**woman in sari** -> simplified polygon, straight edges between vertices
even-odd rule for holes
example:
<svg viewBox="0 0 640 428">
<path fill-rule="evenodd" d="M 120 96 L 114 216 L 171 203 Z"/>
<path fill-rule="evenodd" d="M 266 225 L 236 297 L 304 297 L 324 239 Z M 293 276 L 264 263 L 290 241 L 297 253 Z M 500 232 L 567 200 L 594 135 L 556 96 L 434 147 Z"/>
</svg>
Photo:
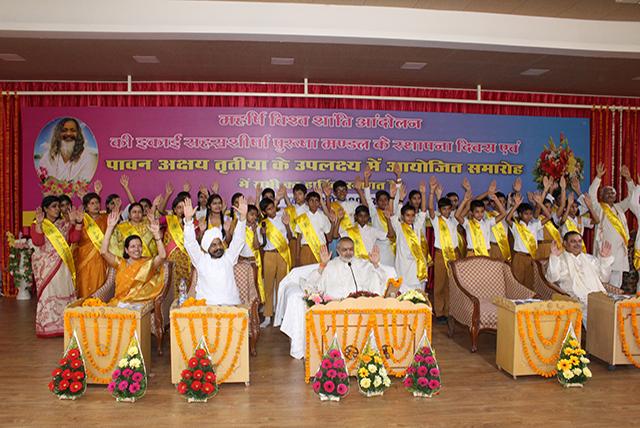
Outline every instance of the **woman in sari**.
<svg viewBox="0 0 640 428">
<path fill-rule="evenodd" d="M 153 299 L 161 292 L 164 284 L 164 274 L 162 265 L 166 258 L 166 254 L 160 231 L 159 223 L 155 219 L 149 224 L 148 228 L 157 246 L 158 254 L 152 257 L 143 257 L 143 240 L 137 235 L 131 235 L 126 238 L 123 245 L 123 252 L 117 254 L 110 251 L 109 241 L 118 224 L 119 212 L 115 210 L 108 215 L 107 227 L 100 251 L 108 265 L 116 269 L 114 300 L 121 302 L 139 302 Z"/>
<path fill-rule="evenodd" d="M 124 246 L 126 239 L 130 236 L 138 236 L 142 243 L 142 257 L 152 257 L 158 255 L 158 249 L 151 232 L 148 227 L 151 218 L 144 216 L 144 209 L 140 203 L 131 203 L 128 208 L 128 220 L 118 224 L 109 240 L 109 251 L 114 254 L 121 255 L 124 251 Z"/>
<path fill-rule="evenodd" d="M 164 216 L 161 220 L 162 225 L 166 227 L 166 232 L 164 236 L 164 242 L 169 261 L 173 262 L 172 288 L 175 297 L 178 295 L 180 282 L 184 279 L 188 289 L 191 278 L 191 261 L 184 247 L 184 200 L 190 196 L 187 192 L 180 192 L 173 201 L 172 206 L 172 214 Z"/>
<path fill-rule="evenodd" d="M 105 261 L 100 254 L 100 249 L 107 225 L 107 215 L 100 213 L 101 200 L 99 194 L 91 192 L 84 195 L 83 199 L 84 213 L 82 234 L 79 242 L 74 252 L 74 256 L 77 269 L 77 275 L 76 288 L 78 297 L 83 298 L 91 296 L 106 281 L 107 266 Z"/>
<path fill-rule="evenodd" d="M 81 210 L 70 209 L 69 214 L 70 222 L 65 221 L 60 214 L 59 200 L 58 196 L 46 196 L 43 200 L 41 206 L 36 209 L 36 221 L 31 227 L 31 237 L 35 250 L 31 258 L 33 271 L 37 290 L 37 304 L 35 325 L 37 337 L 52 337 L 64 335 L 63 315 L 65 307 L 76 298 L 74 282 L 76 274 L 76 269 L 70 244 L 80 240 L 83 215 Z"/>
</svg>

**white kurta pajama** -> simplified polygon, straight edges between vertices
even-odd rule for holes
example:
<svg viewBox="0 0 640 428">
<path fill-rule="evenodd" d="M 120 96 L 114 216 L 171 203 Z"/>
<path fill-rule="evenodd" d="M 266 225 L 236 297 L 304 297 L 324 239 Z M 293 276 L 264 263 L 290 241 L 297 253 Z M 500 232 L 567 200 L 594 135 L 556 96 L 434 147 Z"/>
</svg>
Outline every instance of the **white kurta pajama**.
<svg viewBox="0 0 640 428">
<path fill-rule="evenodd" d="M 546 275 L 547 280 L 558 284 L 562 290 L 568 293 L 572 297 L 577 299 L 581 302 L 583 309 L 583 320 L 586 326 L 588 294 L 595 292 L 607 292 L 602 283 L 608 283 L 611 272 L 611 267 L 614 261 L 614 257 L 600 258 L 583 253 L 576 256 L 564 250 L 560 256 L 551 255 L 549 259 Z"/>
<path fill-rule="evenodd" d="M 307 280 L 306 286 L 308 290 L 313 290 L 322 292 L 333 300 L 346 298 L 348 295 L 357 291 L 366 291 L 382 295 L 385 290 L 385 274 L 380 266 L 376 267 L 370 262 L 366 260 L 355 257 L 351 259 L 351 268 L 346 261 L 336 258 L 330 261 L 321 273 L 317 269 L 311 272 Z"/>
<path fill-rule="evenodd" d="M 629 208 L 637 218 L 638 222 L 640 222 L 640 185 L 636 186 L 631 196 Z M 634 245 L 634 250 L 636 251 L 640 249 L 640 232 L 636 233 L 636 237 Z M 640 277 L 636 286 L 636 290 L 640 292 Z"/>
<path fill-rule="evenodd" d="M 621 235 L 616 230 L 608 219 L 598 201 L 598 190 L 601 183 L 601 179 L 596 177 L 589 188 L 589 195 L 593 202 L 593 210 L 597 217 L 600 221 L 595 231 L 594 250 L 594 255 L 597 256 L 603 242 L 607 241 L 612 245 L 611 253 L 614 259 L 611 275 L 609 283 L 617 287 L 622 287 L 622 282 L 623 272 L 629 272 L 628 250 Z M 611 206 L 612 211 L 616 214 L 626 232 L 629 237 L 629 231 L 626 218 L 625 213 L 630 207 L 631 191 L 628 197 L 620 202 Z M 628 189 L 634 189 L 634 182 L 627 182 Z"/>
<path fill-rule="evenodd" d="M 380 262 L 385 265 L 393 266 L 395 263 L 395 255 L 392 246 L 392 242 L 387 238 L 386 233 L 384 238 L 377 241 L 376 244 L 379 248 L 380 252 Z M 379 230 L 385 231 L 385 226 L 383 223 L 377 210 L 377 206 L 373 203 L 370 188 L 365 188 L 365 192 L 366 202 L 369 209 L 371 220 L 373 227 Z M 388 227 L 391 227 L 390 223 Z"/>
<path fill-rule="evenodd" d="M 246 226 L 246 221 L 238 221 L 229 247 L 221 258 L 215 259 L 202 249 L 196 240 L 193 221 L 185 221 L 184 234 L 184 245 L 198 274 L 196 286 L 196 299 L 206 299 L 207 305 L 239 305 L 241 301 L 235 280 L 234 271 L 234 266 L 245 244 Z"/>
<path fill-rule="evenodd" d="M 402 293 L 411 289 L 420 289 L 424 291 L 425 281 L 420 281 L 417 277 L 417 264 L 409 245 L 406 239 L 398 216 L 394 215 L 391 219 L 391 224 L 394 229 L 396 236 L 396 250 L 395 267 L 398 275 L 403 278 L 403 283 L 400 290 Z M 426 216 L 426 212 L 420 212 L 416 214 L 413 226 L 413 229 L 420 238 L 419 231 L 423 229 L 425 224 Z M 422 254 L 424 255 L 426 264 L 426 255 Z"/>
</svg>

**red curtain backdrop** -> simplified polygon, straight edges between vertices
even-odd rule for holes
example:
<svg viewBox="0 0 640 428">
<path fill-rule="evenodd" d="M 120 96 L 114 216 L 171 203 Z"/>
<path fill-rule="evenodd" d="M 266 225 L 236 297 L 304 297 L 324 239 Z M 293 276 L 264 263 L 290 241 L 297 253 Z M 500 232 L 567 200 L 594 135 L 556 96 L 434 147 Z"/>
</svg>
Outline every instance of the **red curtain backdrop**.
<svg viewBox="0 0 640 428">
<path fill-rule="evenodd" d="M 132 91 L 219 92 L 243 93 L 239 96 L 191 96 L 171 94 L 139 96 L 115 95 L 51 95 L 25 96 L 21 98 L 21 106 L 132 106 L 153 107 L 176 106 L 199 106 L 290 108 L 358 109 L 518 115 L 561 117 L 583 117 L 591 120 L 591 172 L 593 177 L 597 163 L 603 162 L 608 169 L 603 183 L 613 185 L 624 198 L 627 190 L 620 177 L 620 166 L 626 164 L 635 178 L 640 170 L 638 151 L 640 144 L 640 131 L 638 121 L 639 98 L 498 91 L 482 91 L 482 99 L 499 103 L 516 102 L 583 105 L 589 108 L 570 108 L 472 104 L 413 101 L 401 98 L 427 98 L 476 100 L 477 90 L 338 85 L 308 85 L 309 94 L 332 94 L 334 98 L 303 98 L 304 85 L 295 83 L 209 83 L 187 82 L 133 82 Z M 20 221 L 21 200 L 18 177 L 20 173 L 13 175 L 9 171 L 19 171 L 20 131 L 18 98 L 11 98 L 10 108 L 3 108 L 2 125 L 3 172 L 0 187 L 3 200 L 2 236 L 8 230 L 17 231 Z M 101 83 L 97 82 L 2 82 L 3 90 L 18 91 L 127 91 L 127 82 Z M 290 93 L 294 96 L 260 97 L 251 93 Z M 365 99 L 372 96 L 398 97 L 398 100 L 385 100 Z M 609 106 L 623 106 L 631 109 L 612 111 Z M 6 245 L 0 254 L 6 267 Z M 364 97 L 360 99 L 344 98 L 353 95 Z M 8 279 L 3 268 L 3 279 Z M 8 163 L 15 167 L 7 169 Z"/>
</svg>

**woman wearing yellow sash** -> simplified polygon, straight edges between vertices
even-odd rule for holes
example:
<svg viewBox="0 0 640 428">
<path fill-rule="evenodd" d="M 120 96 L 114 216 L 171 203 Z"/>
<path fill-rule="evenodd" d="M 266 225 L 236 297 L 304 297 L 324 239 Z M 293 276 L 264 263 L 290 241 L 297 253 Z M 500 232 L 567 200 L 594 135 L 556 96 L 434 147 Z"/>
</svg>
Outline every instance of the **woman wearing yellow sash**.
<svg viewBox="0 0 640 428">
<path fill-rule="evenodd" d="M 60 217 L 59 198 L 56 196 L 46 196 L 43 200 L 41 206 L 37 208 L 35 222 L 31 227 L 30 235 L 35 249 L 31 259 L 38 299 L 36 313 L 35 327 L 37 337 L 52 337 L 64 335 L 63 314 L 66 305 L 74 300 L 76 296 L 74 283 L 76 271 L 70 244 L 80 240 L 83 214 L 81 210 L 71 209 L 69 213 L 70 223 Z"/>
<path fill-rule="evenodd" d="M 74 252 L 74 256 L 77 269 L 77 276 L 76 287 L 78 298 L 88 297 L 96 291 L 105 282 L 106 278 L 107 265 L 100 253 L 100 249 L 107 225 L 107 215 L 100 213 L 101 200 L 99 194 L 91 192 L 86 194 L 83 198 L 84 214 L 82 234 L 79 242 Z"/>
<path fill-rule="evenodd" d="M 165 250 L 168 255 L 167 259 L 173 263 L 171 291 L 176 297 L 179 290 L 179 285 L 182 280 L 186 281 L 187 288 L 191 280 L 191 261 L 184 247 L 184 200 L 189 197 L 189 192 L 180 192 L 173 201 L 172 206 L 172 214 L 164 216 L 160 220 L 160 225 L 166 228 L 164 239 Z M 197 224 L 197 220 L 193 221 Z"/>
<path fill-rule="evenodd" d="M 218 228 L 222 234 L 224 244 L 228 246 L 232 235 L 229 231 L 230 227 L 230 223 L 225 221 L 223 198 L 218 194 L 214 193 L 209 196 L 207 203 L 207 211 L 205 220 L 199 223 L 199 228 L 201 235 L 207 230 L 214 228 Z"/>
<path fill-rule="evenodd" d="M 138 236 L 142 242 L 143 257 L 152 257 L 158 254 L 158 250 L 157 245 L 154 240 L 153 235 L 149 230 L 149 218 L 144 216 L 144 210 L 141 204 L 134 202 L 128 206 L 128 220 L 118 224 L 109 240 L 109 249 L 112 254 L 123 254 L 125 240 L 130 236 Z"/>
<path fill-rule="evenodd" d="M 164 277 L 161 266 L 167 257 L 160 232 L 160 226 L 158 220 L 154 220 L 149 224 L 148 229 L 157 245 L 158 253 L 155 257 L 143 257 L 143 244 L 139 235 L 128 236 L 125 240 L 123 254 L 115 254 L 110 251 L 109 241 L 118 223 L 119 213 L 117 209 L 109 214 L 107 227 L 100 252 L 110 267 L 116 268 L 114 301 L 137 302 L 153 299 L 161 292 L 164 284 Z"/>
</svg>

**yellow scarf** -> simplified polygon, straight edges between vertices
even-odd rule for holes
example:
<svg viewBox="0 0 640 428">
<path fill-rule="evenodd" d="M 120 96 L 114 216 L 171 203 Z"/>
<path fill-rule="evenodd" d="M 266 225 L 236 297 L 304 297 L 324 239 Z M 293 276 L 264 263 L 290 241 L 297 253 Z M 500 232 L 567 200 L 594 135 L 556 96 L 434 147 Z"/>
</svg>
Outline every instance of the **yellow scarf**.
<svg viewBox="0 0 640 428">
<path fill-rule="evenodd" d="M 164 286 L 164 266 L 162 265 L 154 272 L 153 265 L 154 258 L 150 258 L 136 262 L 131 265 L 127 265 L 126 260 L 123 260 L 118 267 L 116 274 L 116 285 L 125 285 L 117 283 L 127 279 L 131 282 L 125 295 L 121 297 L 116 297 L 117 300 L 123 302 L 136 302 L 145 301 L 153 299 L 160 294 Z M 139 266 L 137 272 L 133 271 Z M 121 287 L 115 287 L 117 291 Z"/>
<path fill-rule="evenodd" d="M 181 223 L 180 219 L 175 215 L 166 215 L 167 227 L 175 244 L 183 253 L 187 254 L 186 250 L 184 247 L 184 232 Z"/>
<path fill-rule="evenodd" d="M 511 252 L 508 239 L 508 235 L 506 230 L 502 221 L 492 226 L 492 231 L 496 240 L 496 242 L 502 254 L 503 258 L 507 261 L 511 261 Z M 490 212 L 487 214 L 491 217 L 497 217 L 497 214 Z"/>
<path fill-rule="evenodd" d="M 367 260 L 369 259 L 369 255 L 363 242 L 360 229 L 360 226 L 357 224 L 345 230 L 349 237 L 353 240 L 354 244 L 354 252 L 356 257 L 361 258 Z"/>
<path fill-rule="evenodd" d="M 320 263 L 320 255 L 321 241 L 308 216 L 305 212 L 295 219 L 295 223 L 300 229 L 317 262 Z"/>
<path fill-rule="evenodd" d="M 544 225 L 544 227 L 547 232 L 555 242 L 560 249 L 562 246 L 562 238 L 558 230 L 555 226 L 551 220 L 548 220 Z M 542 221 L 542 217 L 540 220 Z"/>
<path fill-rule="evenodd" d="M 486 241 L 482 232 L 481 226 L 480 222 L 473 218 L 468 220 L 470 233 L 470 237 L 472 242 L 474 252 L 477 257 L 479 255 L 484 256 L 489 256 L 489 254 L 486 245 Z"/>
<path fill-rule="evenodd" d="M 429 251 L 429 248 L 425 233 L 421 233 L 420 238 L 421 236 L 420 242 L 422 251 L 426 258 L 427 265 L 429 266 L 433 264 L 433 261 Z"/>
<path fill-rule="evenodd" d="M 290 227 L 291 231 L 295 234 L 295 232 L 297 224 L 297 214 L 296 209 L 294 205 L 289 205 L 284 209 L 287 214 L 288 214 L 290 221 Z"/>
<path fill-rule="evenodd" d="M 346 230 L 353 226 L 353 224 L 350 217 L 348 213 L 343 208 L 344 214 L 344 215 L 340 222 L 340 226 L 345 230 Z M 342 207 L 340 203 L 338 201 L 334 201 L 331 205 L 332 210 L 337 214 Z"/>
<path fill-rule="evenodd" d="M 100 250 L 104 236 L 104 234 L 100 228 L 97 224 L 89 214 L 85 213 L 83 219 L 85 230 L 92 243 L 99 252 Z"/>
<path fill-rule="evenodd" d="M 378 217 L 383 227 L 383 230 L 388 233 L 389 227 L 386 216 L 384 215 L 384 211 L 378 208 L 376 209 Z M 396 241 L 394 236 L 394 240 L 390 240 L 393 253 L 395 256 L 396 250 Z"/>
<path fill-rule="evenodd" d="M 291 270 L 292 264 L 290 251 L 287 239 L 278 229 L 272 222 L 268 217 L 265 222 L 266 226 L 265 230 L 267 238 L 275 247 L 280 256 L 285 260 L 287 267 L 287 272 Z"/>
<path fill-rule="evenodd" d="M 246 226 L 246 236 L 245 241 L 251 250 L 254 256 L 257 268 L 257 278 L 258 286 L 260 294 L 261 302 L 265 301 L 264 281 L 262 271 L 262 262 L 260 252 L 257 248 L 254 248 L 254 236 L 255 234 L 251 227 Z"/>
<path fill-rule="evenodd" d="M 446 268 L 449 269 L 449 263 L 456 260 L 455 248 L 454 248 L 450 231 L 448 225 L 446 221 L 442 216 L 438 216 L 439 238 L 442 253 Z"/>
<path fill-rule="evenodd" d="M 524 244 L 532 258 L 536 259 L 537 245 L 537 240 L 528 228 L 519 221 L 516 221 L 513 223 L 520 238 Z"/>
<path fill-rule="evenodd" d="M 72 252 L 66 239 L 55 225 L 49 220 L 45 218 L 42 224 L 42 228 L 43 232 L 52 245 L 59 256 L 70 271 L 74 285 L 76 280 L 76 270 Z"/>
<path fill-rule="evenodd" d="M 638 271 L 640 271 L 640 249 L 635 249 L 634 252 L 633 262 L 634 268 Z"/>
<path fill-rule="evenodd" d="M 622 238 L 626 248 L 628 245 L 628 241 L 629 239 L 628 234 L 624 227 L 623 223 L 621 221 L 608 204 L 604 203 L 600 204 L 605 215 L 612 225 Z"/>
<path fill-rule="evenodd" d="M 123 243 L 129 236 L 136 235 L 140 236 L 142 244 L 143 249 L 142 256 L 145 257 L 151 257 L 151 252 L 148 246 L 145 242 L 141 235 L 128 220 L 118 225 L 118 229 L 119 228 L 123 236 Z"/>
<path fill-rule="evenodd" d="M 581 235 L 582 235 L 581 231 L 579 229 L 577 224 L 569 217 L 567 217 L 566 220 L 566 226 L 568 231 L 579 233 Z M 587 253 L 586 248 L 584 241 L 582 243 L 582 249 L 583 253 Z M 579 223 L 581 223 L 581 219 L 579 216 Z"/>
<path fill-rule="evenodd" d="M 412 227 L 402 221 L 401 226 L 405 239 L 416 262 L 416 274 L 419 281 L 425 281 L 428 277 L 426 260 L 423 253 L 419 239 Z"/>
</svg>

